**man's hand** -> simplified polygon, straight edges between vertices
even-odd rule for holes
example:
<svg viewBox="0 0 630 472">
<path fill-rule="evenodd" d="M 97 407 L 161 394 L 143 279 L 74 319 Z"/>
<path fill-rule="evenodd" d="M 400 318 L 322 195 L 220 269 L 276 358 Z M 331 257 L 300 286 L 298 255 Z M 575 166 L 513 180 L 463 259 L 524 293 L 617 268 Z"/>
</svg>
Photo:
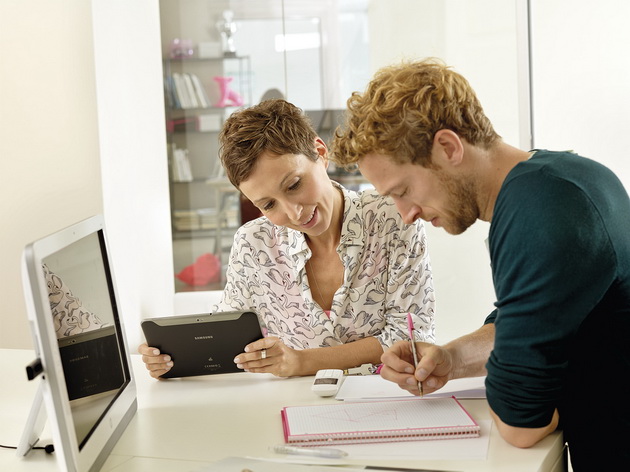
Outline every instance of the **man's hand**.
<svg viewBox="0 0 630 472">
<path fill-rule="evenodd" d="M 418 382 L 422 382 L 423 393 L 430 393 L 444 386 L 451 377 L 453 365 L 451 355 L 446 348 L 422 342 L 416 342 L 416 348 L 418 355 L 418 368 L 414 370 L 413 357 L 410 342 L 406 341 L 399 341 L 382 354 L 381 359 L 383 366 L 380 373 L 382 377 L 397 384 L 402 388 L 409 391 L 415 395 L 419 395 Z"/>
</svg>

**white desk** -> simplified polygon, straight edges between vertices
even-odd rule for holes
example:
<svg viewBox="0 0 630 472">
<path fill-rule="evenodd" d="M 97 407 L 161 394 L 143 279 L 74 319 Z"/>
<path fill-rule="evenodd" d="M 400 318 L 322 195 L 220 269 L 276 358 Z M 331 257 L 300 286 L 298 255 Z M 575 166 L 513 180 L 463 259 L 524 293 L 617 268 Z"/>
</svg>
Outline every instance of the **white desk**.
<svg viewBox="0 0 630 472">
<path fill-rule="evenodd" d="M 132 364 L 137 375 L 138 397 L 138 411 L 102 469 L 107 472 L 166 471 L 191 472 L 222 458 L 230 456 L 272 456 L 267 447 L 284 442 L 279 410 L 286 405 L 300 405 L 337 401 L 333 399 L 320 399 L 310 391 L 312 377 L 279 379 L 270 375 L 242 373 L 163 381 L 156 381 L 149 377 L 139 355 L 132 355 Z M 487 472 L 564 471 L 562 434 L 556 432 L 531 449 L 518 449 L 507 444 L 492 427 L 487 460 L 469 460 L 371 461 L 372 465 L 394 466 L 457 471 Z M 0 364 L 3 376 L 0 392 L 0 445 L 17 445 L 30 408 L 37 384 L 27 381 L 24 368 L 34 357 L 33 351 L 0 349 Z M 25 458 L 18 458 L 13 450 L 0 449 L 0 470 L 15 472 L 56 471 L 55 458 L 41 450 L 33 451 Z M 463 404 L 477 421 L 490 419 L 486 400 L 461 400 Z M 39 444 L 51 443 L 49 433 Z M 363 465 L 367 461 L 355 461 Z"/>
</svg>

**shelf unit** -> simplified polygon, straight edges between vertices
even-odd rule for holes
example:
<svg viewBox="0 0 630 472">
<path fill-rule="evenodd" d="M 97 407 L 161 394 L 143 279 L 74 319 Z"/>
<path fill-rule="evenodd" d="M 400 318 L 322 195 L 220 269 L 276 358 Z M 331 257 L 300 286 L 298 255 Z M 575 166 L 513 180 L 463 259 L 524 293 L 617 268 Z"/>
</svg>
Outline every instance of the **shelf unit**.
<svg viewBox="0 0 630 472">
<path fill-rule="evenodd" d="M 171 216 L 174 262 L 175 273 L 195 262 L 201 254 L 212 253 L 220 259 L 222 269 L 220 280 L 204 286 L 190 286 L 175 278 L 176 291 L 204 290 L 222 288 L 233 236 L 240 223 L 240 193 L 224 176 L 218 155 L 218 134 L 225 119 L 240 106 L 250 106 L 252 97 L 250 57 L 246 56 L 226 57 L 211 58 L 174 58 L 164 60 L 165 108 L 168 148 Z M 220 85 L 213 77 L 231 77 L 229 87 L 242 98 L 242 102 L 229 102 L 224 106 L 217 106 L 221 100 Z M 186 93 L 195 95 L 197 103 L 184 99 L 182 88 L 189 81 Z"/>
</svg>

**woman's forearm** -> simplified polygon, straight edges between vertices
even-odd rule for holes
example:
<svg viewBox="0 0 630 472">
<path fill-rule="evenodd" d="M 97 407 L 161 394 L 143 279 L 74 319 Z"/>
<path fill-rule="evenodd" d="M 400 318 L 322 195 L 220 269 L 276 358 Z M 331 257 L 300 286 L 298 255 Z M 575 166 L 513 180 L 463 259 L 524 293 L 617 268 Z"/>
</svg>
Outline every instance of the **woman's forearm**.
<svg viewBox="0 0 630 472">
<path fill-rule="evenodd" d="M 336 346 L 324 347 L 303 350 L 299 352 L 300 360 L 299 375 L 310 375 L 314 374 L 321 369 L 346 369 L 362 365 L 366 363 L 379 364 L 383 349 L 379 341 L 373 337 L 368 337 L 356 341 Z"/>
</svg>

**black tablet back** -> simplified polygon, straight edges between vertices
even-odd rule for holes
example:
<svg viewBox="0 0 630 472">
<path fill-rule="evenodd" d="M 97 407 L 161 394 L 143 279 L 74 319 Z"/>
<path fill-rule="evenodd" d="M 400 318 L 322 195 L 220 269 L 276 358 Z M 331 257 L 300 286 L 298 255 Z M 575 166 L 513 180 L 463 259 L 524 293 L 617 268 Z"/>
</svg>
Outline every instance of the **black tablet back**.
<svg viewBox="0 0 630 472">
<path fill-rule="evenodd" d="M 243 353 L 246 345 L 263 337 L 261 331 L 257 315 L 252 312 L 221 312 L 223 313 L 190 315 L 145 319 L 141 325 L 148 345 L 159 349 L 162 353 L 171 355 L 174 364 L 171 370 L 161 377 L 165 378 L 183 377 L 192 376 L 240 372 L 233 360 L 239 354 Z"/>
</svg>

